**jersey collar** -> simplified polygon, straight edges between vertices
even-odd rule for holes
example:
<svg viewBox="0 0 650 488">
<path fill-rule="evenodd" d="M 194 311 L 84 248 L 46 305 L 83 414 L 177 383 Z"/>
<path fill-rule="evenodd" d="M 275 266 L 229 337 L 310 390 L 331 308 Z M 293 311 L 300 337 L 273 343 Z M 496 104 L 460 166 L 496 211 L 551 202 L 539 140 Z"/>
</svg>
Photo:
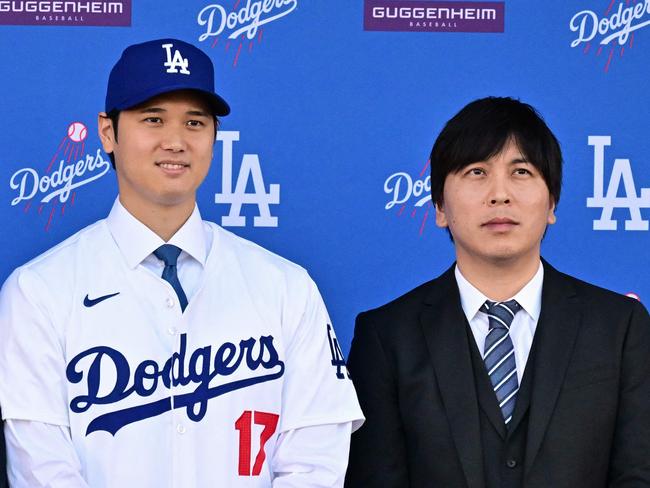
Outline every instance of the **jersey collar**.
<svg viewBox="0 0 650 488">
<path fill-rule="evenodd" d="M 159 236 L 139 221 L 124 208 L 118 197 L 115 201 L 106 221 L 109 230 L 126 261 L 128 266 L 133 269 L 137 266 L 156 249 L 165 243 Z M 195 204 L 193 212 L 185 223 L 168 242 L 179 247 L 202 265 L 205 266 L 207 254 L 205 233 L 201 216 L 198 208 Z"/>
</svg>

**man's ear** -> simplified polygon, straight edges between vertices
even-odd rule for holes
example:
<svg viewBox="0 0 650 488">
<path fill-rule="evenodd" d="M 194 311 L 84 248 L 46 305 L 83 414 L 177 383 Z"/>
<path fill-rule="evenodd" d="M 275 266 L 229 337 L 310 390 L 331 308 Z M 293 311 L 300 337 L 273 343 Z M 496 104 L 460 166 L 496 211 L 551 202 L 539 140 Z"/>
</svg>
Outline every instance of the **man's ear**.
<svg viewBox="0 0 650 488">
<path fill-rule="evenodd" d="M 548 213 L 547 219 L 547 223 L 550 225 L 554 224 L 557 220 L 555 213 L 555 202 L 552 202 Z"/>
<path fill-rule="evenodd" d="M 444 228 L 448 228 L 448 223 L 444 208 L 443 202 L 439 202 L 434 204 L 435 210 L 435 220 L 438 227 Z"/>
<path fill-rule="evenodd" d="M 109 118 L 105 112 L 100 112 L 98 115 L 98 134 L 104 150 L 107 153 L 111 153 L 114 151 L 115 141 L 115 134 L 112 120 Z"/>
</svg>

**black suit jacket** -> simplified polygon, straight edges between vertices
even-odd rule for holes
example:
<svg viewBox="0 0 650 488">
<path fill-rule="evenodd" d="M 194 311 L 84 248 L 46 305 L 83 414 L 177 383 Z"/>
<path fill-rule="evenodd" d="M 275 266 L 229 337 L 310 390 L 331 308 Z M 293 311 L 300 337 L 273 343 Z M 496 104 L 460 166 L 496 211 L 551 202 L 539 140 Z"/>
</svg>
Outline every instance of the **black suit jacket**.
<svg viewBox="0 0 650 488">
<path fill-rule="evenodd" d="M 638 301 L 588 284 L 561 273 L 544 263 L 542 308 L 523 382 L 532 374 L 523 477 L 525 488 L 549 488 L 650 487 L 650 316 Z M 346 487 L 481 488 L 486 487 L 479 422 L 479 403 L 471 362 L 472 344 L 452 267 L 440 277 L 424 284 L 392 302 L 358 316 L 348 364 L 367 422 L 353 435 Z M 495 425 L 503 424 L 497 407 L 483 411 Z"/>
</svg>

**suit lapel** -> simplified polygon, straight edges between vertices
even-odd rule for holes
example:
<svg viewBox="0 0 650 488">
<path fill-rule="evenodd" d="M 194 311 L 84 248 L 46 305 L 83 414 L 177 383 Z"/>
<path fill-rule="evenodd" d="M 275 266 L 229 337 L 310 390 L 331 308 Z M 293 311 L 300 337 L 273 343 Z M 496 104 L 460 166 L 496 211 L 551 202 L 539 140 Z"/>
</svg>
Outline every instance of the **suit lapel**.
<svg viewBox="0 0 650 488">
<path fill-rule="evenodd" d="M 454 266 L 433 283 L 431 292 L 424 304 L 421 320 L 422 329 L 431 358 L 453 438 L 469 488 L 481 488 L 485 486 L 477 399 L 466 329 L 466 319 L 462 311 L 459 294 L 454 275 Z"/>
<path fill-rule="evenodd" d="M 558 397 L 573 350 L 580 324 L 580 316 L 579 301 L 571 284 L 558 272 L 544 261 L 544 280 L 542 294 L 542 309 L 535 334 L 533 346 L 535 353 L 533 368 L 533 385 L 531 394 L 525 465 L 525 473 L 528 473 L 538 452 Z"/>
</svg>

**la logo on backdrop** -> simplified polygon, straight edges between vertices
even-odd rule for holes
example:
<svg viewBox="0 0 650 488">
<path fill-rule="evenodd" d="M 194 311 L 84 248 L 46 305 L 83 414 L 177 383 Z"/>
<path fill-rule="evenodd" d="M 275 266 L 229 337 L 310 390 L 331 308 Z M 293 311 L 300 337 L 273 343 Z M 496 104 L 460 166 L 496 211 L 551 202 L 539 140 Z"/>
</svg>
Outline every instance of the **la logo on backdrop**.
<svg viewBox="0 0 650 488">
<path fill-rule="evenodd" d="M 83 122 L 76 121 L 69 124 L 64 135 L 49 161 L 42 168 L 22 167 L 15 171 L 10 178 L 9 185 L 14 194 L 11 205 L 15 207 L 21 207 L 25 214 L 36 214 L 45 220 L 44 228 L 47 232 L 57 216 L 63 216 L 67 208 L 74 206 L 77 192 L 84 186 L 97 180 L 106 174 L 110 168 L 110 163 L 99 148 L 86 153 L 87 126 Z"/>
<path fill-rule="evenodd" d="M 606 149 L 612 145 L 612 137 L 608 135 L 589 135 L 587 141 L 589 146 L 593 147 L 594 166 L 593 195 L 585 200 L 588 208 L 600 208 L 601 212 L 599 218 L 593 220 L 593 231 L 616 231 L 621 229 L 618 224 L 618 220 L 614 218 L 613 210 L 619 209 L 624 211 L 617 215 L 624 220 L 623 231 L 646 231 L 650 230 L 649 220 L 643 218 L 641 210 L 650 208 L 650 188 L 641 188 L 637 191 L 630 159 L 626 158 L 614 158 L 606 188 L 605 188 L 607 160 L 606 155 Z M 637 300 L 641 300 L 637 293 L 631 292 L 625 294 Z"/>
<path fill-rule="evenodd" d="M 624 158 L 615 158 L 612 167 L 607 186 L 607 190 L 605 191 L 605 149 L 612 145 L 612 136 L 588 136 L 588 145 L 593 146 L 594 156 L 594 188 L 592 197 L 587 198 L 587 207 L 602 209 L 599 218 L 593 221 L 593 230 L 602 231 L 615 231 L 619 228 L 618 223 L 613 217 L 613 209 L 626 209 L 629 217 L 625 219 L 624 227 L 625 231 L 646 231 L 650 230 L 649 220 L 642 217 L 641 209 L 650 209 L 650 188 L 640 188 L 639 193 L 635 183 L 630 159 Z"/>
<path fill-rule="evenodd" d="M 280 203 L 280 184 L 270 184 L 268 193 L 263 178 L 258 154 L 243 154 L 240 167 L 233 191 L 233 146 L 235 141 L 239 141 L 240 131 L 218 131 L 216 140 L 222 142 L 222 191 L 215 194 L 215 203 L 230 205 L 229 214 L 221 217 L 221 225 L 225 227 L 244 227 L 247 223 L 246 216 L 241 215 L 242 205 L 257 205 L 259 215 L 253 218 L 253 227 L 278 227 L 278 217 L 271 215 L 270 205 L 276 205 Z M 249 181 L 252 181 L 253 192 L 246 192 Z"/>
<path fill-rule="evenodd" d="M 607 0 L 602 9 L 597 11 L 586 9 L 575 13 L 569 22 L 569 27 L 575 36 L 570 45 L 572 49 L 581 47 L 584 55 L 594 54 L 598 57 L 603 56 L 604 62 L 604 71 L 608 72 L 615 58 L 623 58 L 627 47 L 628 51 L 634 48 L 636 32 L 650 26 L 650 0 Z"/>
</svg>

